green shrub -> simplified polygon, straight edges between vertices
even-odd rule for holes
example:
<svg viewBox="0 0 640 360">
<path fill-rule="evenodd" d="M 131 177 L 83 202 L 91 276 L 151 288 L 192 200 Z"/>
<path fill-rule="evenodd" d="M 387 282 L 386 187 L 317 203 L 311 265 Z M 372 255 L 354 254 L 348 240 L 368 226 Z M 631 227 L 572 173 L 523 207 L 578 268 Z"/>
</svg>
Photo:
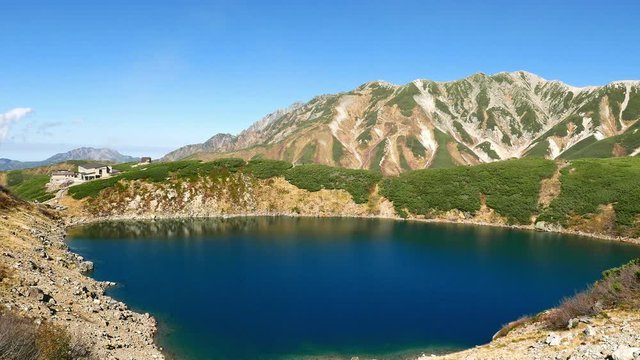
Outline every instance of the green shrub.
<svg viewBox="0 0 640 360">
<path fill-rule="evenodd" d="M 559 307 L 550 312 L 544 319 L 548 327 L 555 329 L 565 329 L 569 324 L 571 319 L 581 316 L 590 316 L 598 314 L 601 310 L 619 307 L 635 309 L 640 309 L 640 279 L 637 275 L 640 271 L 640 259 L 634 259 L 628 263 L 616 268 L 611 269 L 604 272 L 602 278 L 585 291 L 579 293 L 572 297 L 563 299 Z"/>
<path fill-rule="evenodd" d="M 296 163 L 301 164 L 307 164 L 314 163 L 316 150 L 317 146 L 315 142 L 313 143 L 308 143 L 303 149 L 302 153 L 300 157 Z"/>
<path fill-rule="evenodd" d="M 416 158 L 423 158 L 425 155 L 426 149 L 418 139 L 414 136 L 408 136 L 406 139 L 406 144 L 407 146 L 411 151 Z"/>
<path fill-rule="evenodd" d="M 127 163 L 122 163 L 114 165 L 113 164 L 113 169 L 115 169 L 121 171 L 129 171 L 136 168 L 132 168 L 132 166 L 137 164 L 137 162 L 129 162 Z"/>
<path fill-rule="evenodd" d="M 19 171 L 13 171 L 8 173 L 8 188 L 17 196 L 25 200 L 32 201 L 43 202 L 54 197 L 54 195 L 46 191 L 46 185 L 49 181 L 50 177 L 48 175 L 40 174 L 32 174 Z"/>
<path fill-rule="evenodd" d="M 73 186 L 69 188 L 68 193 L 75 199 L 82 199 L 86 197 L 91 197 L 96 195 L 102 190 L 113 186 L 120 180 L 120 176 L 112 177 L 113 178 L 100 179 Z"/>
<path fill-rule="evenodd" d="M 221 158 L 223 159 L 218 159 L 211 162 L 212 165 L 227 169 L 231 172 L 236 172 L 238 171 L 246 165 L 246 161 L 244 159 L 238 158 Z"/>
<path fill-rule="evenodd" d="M 382 139 L 376 146 L 373 151 L 373 156 L 371 160 L 369 168 L 376 171 L 380 171 L 381 167 L 381 163 L 385 153 L 386 141 Z"/>
<path fill-rule="evenodd" d="M 417 104 L 415 101 L 414 96 L 420 94 L 420 90 L 416 86 L 414 83 L 410 83 L 401 89 L 399 93 L 395 97 L 388 101 L 386 105 L 389 106 L 397 105 L 402 115 L 407 116 L 411 116 L 413 110 Z"/>
<path fill-rule="evenodd" d="M 258 159 L 250 160 L 245 168 L 246 172 L 251 174 L 258 178 L 263 179 L 271 178 L 273 177 L 284 176 L 285 171 L 286 171 L 292 167 L 291 163 L 284 161 L 276 160 Z"/>
<path fill-rule="evenodd" d="M 616 214 L 615 221 L 619 231 L 623 231 L 627 228 L 634 226 L 635 220 L 640 213 L 640 176 L 640 158 L 629 158 L 573 160 L 571 164 L 563 169 L 561 173 L 561 194 L 553 200 L 547 210 L 540 215 L 540 220 L 558 223 L 566 225 L 568 214 L 575 214 L 583 216 L 589 216 L 598 212 L 599 206 L 613 204 Z"/>
<path fill-rule="evenodd" d="M 485 152 L 491 159 L 495 160 L 499 160 L 500 156 L 493 149 L 491 144 L 488 140 L 476 146 Z"/>
<path fill-rule="evenodd" d="M 24 181 L 25 179 L 25 175 L 22 171 L 18 170 L 14 171 L 11 171 L 7 173 L 7 186 L 10 186 L 9 187 L 18 185 Z"/>
<path fill-rule="evenodd" d="M 397 211 L 407 209 L 410 213 L 427 215 L 433 211 L 447 211 L 455 209 L 466 212 L 474 212 L 480 209 L 480 198 L 483 193 L 486 197 L 486 204 L 513 223 L 530 224 L 530 217 L 537 211 L 537 202 L 541 179 L 551 177 L 556 167 L 552 161 L 539 159 L 504 161 L 470 167 L 457 167 L 445 169 L 431 169 L 411 171 L 397 177 L 384 179 L 380 193 L 393 202 Z"/>
<path fill-rule="evenodd" d="M 432 162 L 431 164 L 431 168 L 445 168 L 454 167 L 457 165 L 451 156 L 447 148 L 448 143 L 455 141 L 450 135 L 445 133 L 441 131 L 434 127 L 434 136 L 438 146 Z"/>
<path fill-rule="evenodd" d="M 336 164 L 340 164 L 340 162 L 344 155 L 345 150 L 343 145 L 342 144 L 337 138 L 333 137 L 332 146 L 332 156 L 335 163 Z"/>
<path fill-rule="evenodd" d="M 370 192 L 376 184 L 380 181 L 381 177 L 379 173 L 367 170 L 361 170 L 338 168 L 315 164 L 307 164 L 293 167 L 285 172 L 285 179 L 296 187 L 310 191 L 318 191 L 322 189 L 344 189 L 352 195 L 354 202 L 359 204 L 366 203 Z"/>
</svg>

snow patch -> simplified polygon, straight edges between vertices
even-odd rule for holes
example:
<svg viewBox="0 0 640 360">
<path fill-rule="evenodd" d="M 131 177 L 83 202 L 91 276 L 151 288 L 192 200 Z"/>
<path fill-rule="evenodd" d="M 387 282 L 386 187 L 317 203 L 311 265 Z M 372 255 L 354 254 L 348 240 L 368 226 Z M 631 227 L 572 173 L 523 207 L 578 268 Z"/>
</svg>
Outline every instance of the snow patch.
<svg viewBox="0 0 640 360">
<path fill-rule="evenodd" d="M 583 116 L 582 120 L 582 124 L 585 132 L 590 132 L 592 129 L 592 118 Z"/>
<path fill-rule="evenodd" d="M 559 144 L 551 137 L 547 139 L 548 141 L 549 147 L 548 147 L 551 153 L 551 157 L 552 159 L 556 159 L 561 153 L 561 148 Z"/>
<path fill-rule="evenodd" d="M 348 108 L 352 103 L 354 99 L 351 95 L 343 97 L 335 108 L 337 113 L 335 117 L 329 125 L 329 127 L 333 135 L 337 137 L 337 133 L 340 128 L 341 123 L 348 118 Z"/>
<path fill-rule="evenodd" d="M 436 110 L 435 101 L 433 97 L 430 93 L 421 91 L 420 89 L 420 94 L 418 95 L 414 95 L 414 99 L 419 106 L 428 114 L 433 114 Z M 417 88 L 421 89 L 420 87 Z"/>
<path fill-rule="evenodd" d="M 605 138 L 605 136 L 602 132 L 598 131 L 595 131 L 597 132 L 593 132 L 595 133 L 593 134 L 597 141 L 601 140 Z"/>
<path fill-rule="evenodd" d="M 622 119 L 622 114 L 627 107 L 629 102 L 631 89 L 631 84 L 627 83 L 623 83 L 626 88 L 625 95 L 625 97 L 620 107 L 620 112 L 618 118 L 621 124 L 623 133 L 628 127 L 624 122 Z"/>
<path fill-rule="evenodd" d="M 340 100 L 335 109 L 337 113 L 336 115 L 329 125 L 330 130 L 333 136 L 340 141 L 343 146 L 355 157 L 359 164 L 359 168 L 363 166 L 363 162 L 362 158 L 358 152 L 353 144 L 356 141 L 352 142 L 346 143 L 342 141 L 339 135 L 339 130 L 341 130 L 341 126 L 343 121 L 349 118 L 348 109 L 353 102 L 356 97 L 354 96 L 343 96 Z M 354 134 L 357 130 L 359 123 L 356 123 L 355 127 L 351 129 L 351 135 L 355 138 Z M 358 120 L 361 122 L 363 120 Z"/>
<path fill-rule="evenodd" d="M 438 146 L 433 133 L 428 127 L 422 124 L 419 124 L 420 130 L 419 140 L 424 147 L 431 150 L 435 152 Z"/>
</svg>

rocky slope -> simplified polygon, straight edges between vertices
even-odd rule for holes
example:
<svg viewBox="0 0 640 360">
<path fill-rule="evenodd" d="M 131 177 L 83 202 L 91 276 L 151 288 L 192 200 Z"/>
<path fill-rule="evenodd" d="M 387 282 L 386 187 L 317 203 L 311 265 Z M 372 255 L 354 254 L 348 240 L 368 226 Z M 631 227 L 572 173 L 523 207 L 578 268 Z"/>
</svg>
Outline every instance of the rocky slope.
<svg viewBox="0 0 640 360">
<path fill-rule="evenodd" d="M 258 179 L 238 172 L 218 181 L 206 179 L 197 181 L 162 183 L 151 183 L 143 181 L 122 182 L 120 186 L 105 189 L 96 197 L 90 197 L 79 201 L 67 196 L 53 202 L 63 206 L 69 218 L 76 222 L 84 222 L 105 219 L 206 217 L 248 215 L 337 216 L 363 217 L 372 216 L 394 217 L 394 211 L 390 202 L 375 194 L 371 194 L 369 203 L 356 204 L 349 193 L 343 190 L 323 190 L 312 192 L 298 188 L 282 178 Z"/>
<path fill-rule="evenodd" d="M 0 159 L 0 171 L 13 170 L 38 167 L 50 165 L 72 160 L 84 160 L 107 161 L 117 163 L 121 163 L 140 160 L 138 158 L 124 155 L 112 149 L 102 148 L 81 147 L 64 153 L 59 153 L 41 161 L 34 161 L 24 162 L 7 159 Z"/>
<path fill-rule="evenodd" d="M 613 359 L 618 360 L 635 360 L 640 358 L 640 313 L 635 310 L 626 310 L 615 309 L 606 312 L 598 316 L 581 318 L 576 326 L 571 329 L 552 331 L 546 329 L 542 323 L 538 322 L 517 328 L 510 332 L 505 336 L 494 340 L 488 344 L 464 351 L 443 356 L 434 356 L 424 355 L 416 360 L 436 359 L 443 360 L 479 360 L 483 359 L 500 360 L 523 359 L 556 359 L 587 360 Z"/>
<path fill-rule="evenodd" d="M 458 81 L 444 82 L 417 80 L 401 86 L 378 81 L 367 83 L 350 92 L 317 97 L 304 104 L 297 104 L 269 115 L 238 135 L 218 134 L 205 143 L 187 146 L 166 155 L 164 159 L 169 161 L 188 157 L 202 159 L 235 156 L 247 159 L 257 157 L 286 160 L 297 163 L 315 163 L 352 168 L 379 169 L 385 174 L 397 174 L 405 170 L 429 167 L 444 167 L 459 164 L 472 164 L 529 156 L 543 156 L 549 158 L 606 157 L 640 154 L 640 81 L 622 81 L 599 87 L 576 88 L 557 81 L 548 81 L 530 73 L 521 72 L 501 73 L 490 76 L 480 73 Z"/>
<path fill-rule="evenodd" d="M 0 266 L 8 275 L 0 281 L 0 306 L 5 310 L 9 310 L 31 319 L 37 323 L 49 322 L 67 329 L 73 339 L 80 339 L 89 345 L 94 359 L 160 359 L 164 358 L 153 342 L 156 325 L 155 320 L 147 314 L 134 313 L 124 304 L 104 295 L 105 289 L 112 284 L 93 280 L 81 273 L 92 269 L 91 263 L 68 251 L 65 242 L 65 224 L 55 213 L 42 206 L 31 205 L 18 201 L 0 190 Z"/>
</svg>

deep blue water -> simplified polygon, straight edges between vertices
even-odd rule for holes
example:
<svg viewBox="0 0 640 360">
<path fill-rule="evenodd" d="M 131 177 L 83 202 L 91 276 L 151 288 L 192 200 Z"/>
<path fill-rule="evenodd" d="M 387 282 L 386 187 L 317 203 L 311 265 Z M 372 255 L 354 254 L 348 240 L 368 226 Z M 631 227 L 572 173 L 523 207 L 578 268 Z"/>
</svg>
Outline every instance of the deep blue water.
<svg viewBox="0 0 640 360">
<path fill-rule="evenodd" d="M 69 245 L 74 251 L 95 262 L 94 278 L 118 282 L 119 286 L 109 290 L 109 294 L 138 310 L 149 312 L 158 318 L 162 326 L 159 342 L 180 359 L 272 359 L 329 356 L 369 356 L 402 358 L 405 353 L 467 347 L 487 342 L 502 325 L 525 314 L 533 314 L 557 304 L 562 297 L 572 295 L 598 278 L 601 271 L 640 256 L 640 247 L 563 235 L 496 228 L 358 219 L 264 218 L 237 218 L 205 220 L 101 223 L 72 229 Z"/>
</svg>

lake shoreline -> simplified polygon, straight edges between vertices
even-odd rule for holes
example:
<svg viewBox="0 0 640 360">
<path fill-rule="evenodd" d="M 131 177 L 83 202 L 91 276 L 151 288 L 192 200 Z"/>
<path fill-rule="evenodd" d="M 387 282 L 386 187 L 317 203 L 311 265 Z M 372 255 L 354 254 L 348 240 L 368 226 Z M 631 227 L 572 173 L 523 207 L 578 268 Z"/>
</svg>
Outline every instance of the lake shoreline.
<svg viewBox="0 0 640 360">
<path fill-rule="evenodd" d="M 106 290 L 115 284 L 108 281 L 98 281 L 90 276 L 94 264 L 68 248 L 66 241 L 68 227 L 63 221 L 43 208 L 20 203 L 7 211 L 0 212 L 0 232 L 2 255 L 1 265 L 10 270 L 10 276 L 1 282 L 7 289 L 0 298 L 0 306 L 5 310 L 13 312 L 38 324 L 48 322 L 65 328 L 73 339 L 91 344 L 92 354 L 101 359 L 130 358 L 161 359 L 163 355 L 154 340 L 157 323 L 149 314 L 133 311 L 125 304 L 105 294 Z"/>
<path fill-rule="evenodd" d="M 618 237 L 574 231 L 560 228 L 550 229 L 537 229 L 532 225 L 512 225 L 486 222 L 463 219 L 454 220 L 448 219 L 426 219 L 414 218 L 404 219 L 399 217 L 381 216 L 355 216 L 333 215 L 311 215 L 284 213 L 242 213 L 213 216 L 187 216 L 183 215 L 161 216 L 134 216 L 130 215 L 118 216 L 71 218 L 66 219 L 65 230 L 78 226 L 100 223 L 138 221 L 188 220 L 226 219 L 260 217 L 272 217 L 301 218 L 374 219 L 420 223 L 445 224 L 455 224 L 469 226 L 487 226 L 497 228 L 512 229 L 526 231 L 546 232 L 591 238 L 595 240 L 611 241 L 636 245 L 640 245 L 640 239 Z M 410 355 L 412 359 L 419 359 L 427 356 L 437 355 L 428 352 L 417 351 L 414 355 Z M 444 353 L 439 352 L 437 356 L 444 356 L 469 351 L 475 348 L 465 350 L 459 349 Z M 166 359 L 177 359 L 166 347 L 161 350 Z M 157 346 L 162 346 L 157 337 L 162 334 L 155 333 L 154 338 Z M 492 342 L 482 345 L 475 346 L 489 346 Z M 406 349 L 413 353 L 413 349 Z"/>
<path fill-rule="evenodd" d="M 332 214 L 322 215 L 311 215 L 291 213 L 240 213 L 238 214 L 212 215 L 204 215 L 200 216 L 176 214 L 170 215 L 116 215 L 101 217 L 71 217 L 66 219 L 66 227 L 71 227 L 96 223 L 124 221 L 145 221 L 168 220 L 188 220 L 225 219 L 249 217 L 278 217 L 301 218 L 332 218 L 375 219 L 412 222 L 442 224 L 457 224 L 471 226 L 482 226 L 498 228 L 505 228 L 529 231 L 553 233 L 591 238 L 593 239 L 625 243 L 640 246 L 640 238 L 635 238 L 586 232 L 567 229 L 557 226 L 541 228 L 537 228 L 533 225 L 512 225 L 508 224 L 487 222 L 470 219 L 458 219 L 454 220 L 450 219 L 436 218 L 429 219 L 423 218 L 404 218 L 397 216 L 383 216 L 373 215 L 369 216 Z"/>
</svg>

